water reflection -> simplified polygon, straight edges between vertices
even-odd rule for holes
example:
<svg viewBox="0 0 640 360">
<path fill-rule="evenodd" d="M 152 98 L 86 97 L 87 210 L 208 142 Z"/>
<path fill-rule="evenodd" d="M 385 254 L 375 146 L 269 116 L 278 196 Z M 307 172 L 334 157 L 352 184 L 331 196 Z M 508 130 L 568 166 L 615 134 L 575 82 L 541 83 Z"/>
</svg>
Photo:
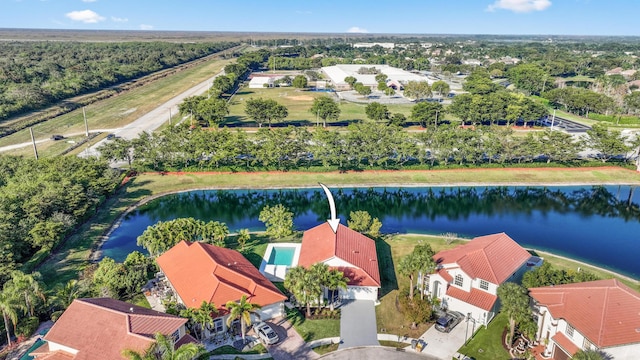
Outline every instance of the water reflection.
<svg viewBox="0 0 640 360">
<path fill-rule="evenodd" d="M 640 252 L 640 201 L 632 186 L 596 186 L 592 187 L 465 187 L 333 189 L 339 216 L 344 224 L 351 211 L 365 210 L 382 221 L 385 233 L 407 232 L 430 233 L 452 232 L 469 237 L 495 232 L 506 232 L 522 245 L 544 249 L 571 256 L 618 270 L 637 277 L 640 273 L 640 264 L 635 258 Z M 262 190 L 194 191 L 166 196 L 148 203 L 129 215 L 109 240 L 104 249 L 107 255 L 118 258 L 134 249 L 136 237 L 149 225 L 179 217 L 192 217 L 206 221 L 212 220 L 225 222 L 232 231 L 244 228 L 259 230 L 264 228 L 257 215 L 265 205 L 285 204 L 295 215 L 294 223 L 297 229 L 304 230 L 324 221 L 329 215 L 327 201 L 321 190 L 309 189 L 291 190 Z"/>
</svg>

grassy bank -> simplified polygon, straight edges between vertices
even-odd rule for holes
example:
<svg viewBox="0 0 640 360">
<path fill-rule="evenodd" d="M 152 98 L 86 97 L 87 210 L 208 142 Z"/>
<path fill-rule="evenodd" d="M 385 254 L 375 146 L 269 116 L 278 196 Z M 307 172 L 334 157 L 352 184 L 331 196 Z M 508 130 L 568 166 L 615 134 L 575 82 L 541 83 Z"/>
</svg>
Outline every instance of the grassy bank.
<svg viewBox="0 0 640 360">
<path fill-rule="evenodd" d="M 555 184 L 640 184 L 640 174 L 630 170 L 614 168 L 537 169 L 489 169 L 467 170 L 411 171 L 378 171 L 315 173 L 294 172 L 254 173 L 224 173 L 204 174 L 192 173 L 180 175 L 143 174 L 134 178 L 121 188 L 96 214 L 89 222 L 82 225 L 75 235 L 71 236 L 39 269 L 43 274 L 45 282 L 51 286 L 75 277 L 86 265 L 91 253 L 92 247 L 99 243 L 105 233 L 121 214 L 129 208 L 146 199 L 170 192 L 207 188 L 251 188 L 316 187 L 319 181 L 333 187 L 346 186 L 355 186 L 460 185 L 530 185 Z"/>
</svg>

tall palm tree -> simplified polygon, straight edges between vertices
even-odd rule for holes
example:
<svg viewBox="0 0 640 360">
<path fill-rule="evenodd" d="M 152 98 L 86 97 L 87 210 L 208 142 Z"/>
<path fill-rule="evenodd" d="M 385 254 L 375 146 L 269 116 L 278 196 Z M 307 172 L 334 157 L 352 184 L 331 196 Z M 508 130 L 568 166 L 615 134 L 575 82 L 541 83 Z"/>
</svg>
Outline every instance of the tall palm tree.
<svg viewBox="0 0 640 360">
<path fill-rule="evenodd" d="M 611 357 L 597 350 L 581 350 L 572 356 L 572 360 L 609 360 L 612 358 Z"/>
<path fill-rule="evenodd" d="M 232 301 L 228 301 L 225 306 L 230 314 L 227 320 L 227 326 L 230 327 L 233 320 L 240 319 L 241 327 L 241 332 L 243 341 L 245 341 L 245 336 L 247 328 L 252 323 L 251 318 L 251 314 L 255 312 L 262 307 L 260 305 L 251 303 L 247 301 L 247 296 L 244 294 L 238 302 Z"/>
<path fill-rule="evenodd" d="M 11 291 L 23 298 L 29 317 L 34 316 L 35 301 L 39 298 L 45 301 L 45 297 L 43 289 L 39 281 L 40 273 L 36 272 L 30 274 L 26 274 L 19 270 L 11 271 L 11 279 L 5 283 L 4 288 L 6 289 L 10 287 Z"/>
<path fill-rule="evenodd" d="M 499 286 L 497 291 L 501 304 L 501 311 L 506 313 L 509 319 L 509 348 L 511 348 L 515 330 L 515 326 L 519 323 L 527 320 L 527 318 L 531 316 L 531 311 L 529 307 L 529 298 L 527 289 L 513 282 L 506 282 Z"/>
<path fill-rule="evenodd" d="M 401 259 L 398 264 L 398 271 L 402 274 L 409 277 L 410 284 L 409 291 L 409 297 L 412 301 L 414 293 L 414 278 L 416 274 L 420 269 L 420 264 L 418 256 L 414 253 L 410 253 Z"/>
<path fill-rule="evenodd" d="M 203 301 L 200 307 L 194 311 L 192 316 L 192 320 L 197 323 L 200 327 L 200 340 L 204 339 L 205 330 L 207 326 L 213 325 L 214 321 L 214 315 L 218 313 L 216 306 L 212 303 L 208 303 L 205 301 Z"/>
<path fill-rule="evenodd" d="M 285 277 L 284 285 L 295 297 L 297 301 L 305 305 L 306 305 L 306 316 L 311 317 L 311 303 L 317 300 L 320 294 L 322 293 L 321 280 L 315 276 L 312 271 L 301 266 L 296 266 L 296 267 L 289 269 Z"/>
<path fill-rule="evenodd" d="M 11 292 L 10 289 L 5 289 L 0 292 L 0 312 L 2 312 L 5 328 L 7 335 L 8 346 L 12 345 L 9 325 L 13 323 L 14 331 L 18 320 L 18 310 L 25 309 L 24 305 L 17 301 L 17 297 L 15 293 Z"/>
<path fill-rule="evenodd" d="M 436 269 L 436 264 L 432 257 L 436 254 L 435 253 L 429 244 L 423 244 L 417 245 L 414 249 L 414 253 L 416 257 L 417 266 L 418 270 L 423 274 L 431 273 Z M 420 279 L 420 297 L 422 301 L 424 298 L 424 279 Z"/>
<path fill-rule="evenodd" d="M 324 285 L 328 290 L 335 291 L 339 289 L 346 289 L 348 284 L 348 278 L 344 276 L 344 273 L 336 269 L 330 269 L 325 281 Z M 332 312 L 334 309 L 334 302 L 330 300 L 330 308 Z M 332 300 L 334 299 L 329 299 Z"/>
<path fill-rule="evenodd" d="M 173 340 L 169 337 L 160 333 L 155 333 L 155 342 L 143 352 L 136 352 L 135 350 L 127 349 L 123 350 L 122 355 L 130 360 L 195 360 L 208 359 L 209 356 L 206 350 L 202 345 L 193 343 L 185 344 L 176 349 L 174 345 Z"/>
</svg>

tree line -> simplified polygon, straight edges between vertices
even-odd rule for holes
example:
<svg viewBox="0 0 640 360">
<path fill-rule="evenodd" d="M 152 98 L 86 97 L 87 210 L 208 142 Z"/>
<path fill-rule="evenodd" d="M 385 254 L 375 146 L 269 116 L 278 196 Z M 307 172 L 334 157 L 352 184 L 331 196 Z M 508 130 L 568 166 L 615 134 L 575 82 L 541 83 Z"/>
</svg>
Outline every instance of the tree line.
<svg viewBox="0 0 640 360">
<path fill-rule="evenodd" d="M 109 86 L 218 52 L 236 45 L 232 43 L 180 43 L 158 42 L 125 42 L 103 43 L 73 42 L 37 42 L 5 42 L 0 49 L 0 120 L 35 109 L 41 108 L 70 97 Z"/>
<path fill-rule="evenodd" d="M 588 131 L 587 140 L 577 140 L 567 133 L 550 130 L 528 132 L 525 136 L 515 135 L 512 127 L 500 126 L 485 126 L 463 127 L 451 124 L 441 124 L 427 127 L 424 131 L 413 133 L 391 124 L 363 122 L 350 124 L 346 132 L 329 130 L 321 127 L 311 130 L 300 127 L 274 128 L 261 128 L 254 134 L 226 129 L 211 131 L 191 128 L 186 124 L 168 128 L 156 134 L 142 134 L 139 138 L 131 140 L 117 139 L 104 145 L 101 149 L 102 157 L 114 161 L 126 161 L 136 170 L 169 171 L 173 170 L 238 169 L 242 170 L 321 168 L 357 169 L 377 167 L 395 169 L 424 165 L 429 167 L 450 165 L 479 166 L 486 163 L 507 164 L 518 164 L 537 161 L 563 163 L 579 159 L 579 153 L 586 150 L 595 150 L 603 163 L 617 156 L 625 159 L 637 153 L 640 140 L 599 125 Z"/>
</svg>

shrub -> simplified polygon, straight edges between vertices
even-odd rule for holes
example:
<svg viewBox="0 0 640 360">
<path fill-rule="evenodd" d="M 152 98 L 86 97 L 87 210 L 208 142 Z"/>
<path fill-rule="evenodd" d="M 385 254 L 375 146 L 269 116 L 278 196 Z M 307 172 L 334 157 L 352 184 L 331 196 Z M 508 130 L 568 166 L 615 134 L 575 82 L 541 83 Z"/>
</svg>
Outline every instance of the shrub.
<svg viewBox="0 0 640 360">
<path fill-rule="evenodd" d="M 36 331 L 39 325 L 39 317 L 27 317 L 29 318 L 22 319 L 19 322 L 16 329 L 16 333 L 19 336 L 29 337 Z"/>
</svg>

